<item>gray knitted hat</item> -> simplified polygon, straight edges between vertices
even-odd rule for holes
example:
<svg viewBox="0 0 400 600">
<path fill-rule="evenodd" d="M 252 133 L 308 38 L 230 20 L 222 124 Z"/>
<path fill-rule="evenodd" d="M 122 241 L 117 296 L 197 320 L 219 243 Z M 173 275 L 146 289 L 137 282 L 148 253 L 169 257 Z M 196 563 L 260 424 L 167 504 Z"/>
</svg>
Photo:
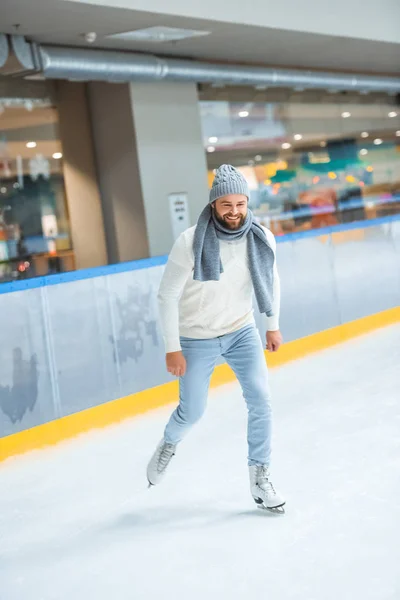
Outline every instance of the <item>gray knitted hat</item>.
<svg viewBox="0 0 400 600">
<path fill-rule="evenodd" d="M 232 194 L 243 194 L 249 199 L 250 195 L 248 185 L 243 175 L 236 169 L 233 166 L 224 164 L 218 168 L 212 186 L 210 193 L 210 198 L 209 202 L 211 203 L 221 197 Z"/>
</svg>

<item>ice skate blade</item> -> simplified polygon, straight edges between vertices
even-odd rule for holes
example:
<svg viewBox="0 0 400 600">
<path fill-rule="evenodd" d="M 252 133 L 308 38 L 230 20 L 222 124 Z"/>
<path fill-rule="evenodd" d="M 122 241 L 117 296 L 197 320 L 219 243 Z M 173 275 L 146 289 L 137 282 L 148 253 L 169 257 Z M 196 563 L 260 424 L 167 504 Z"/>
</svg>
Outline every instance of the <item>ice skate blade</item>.
<svg viewBox="0 0 400 600">
<path fill-rule="evenodd" d="M 283 515 L 285 514 L 285 510 L 284 505 L 279 506 L 270 508 L 271 507 L 266 507 L 266 506 L 262 504 L 263 505 L 258 505 L 258 508 L 262 510 L 267 511 L 273 514 L 279 515 Z"/>
<path fill-rule="evenodd" d="M 286 503 L 285 501 L 281 504 L 274 507 L 269 507 L 264 504 L 263 500 L 259 497 L 253 496 L 253 498 L 258 508 L 271 512 L 274 514 L 285 514 L 285 511 L 284 506 Z"/>
</svg>

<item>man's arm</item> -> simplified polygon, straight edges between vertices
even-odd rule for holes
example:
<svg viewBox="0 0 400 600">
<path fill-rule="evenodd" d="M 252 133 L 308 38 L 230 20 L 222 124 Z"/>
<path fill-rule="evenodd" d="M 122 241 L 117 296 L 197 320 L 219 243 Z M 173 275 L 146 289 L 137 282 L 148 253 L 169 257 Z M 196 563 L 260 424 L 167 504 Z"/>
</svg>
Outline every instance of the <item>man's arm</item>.
<svg viewBox="0 0 400 600">
<path fill-rule="evenodd" d="M 186 282 L 192 271 L 193 265 L 186 247 L 185 239 L 183 234 L 176 241 L 171 251 L 160 285 L 158 296 L 158 301 L 161 325 L 164 340 L 166 355 L 167 370 L 175 376 L 180 376 L 184 375 L 186 368 L 186 363 L 181 350 L 179 331 L 179 302 Z"/>
<path fill-rule="evenodd" d="M 280 289 L 280 280 L 277 267 L 276 254 L 276 241 L 272 232 L 266 229 L 266 233 L 268 242 L 274 252 L 275 256 L 273 271 L 273 289 L 272 316 L 266 318 L 267 331 L 266 336 L 266 346 L 268 350 L 273 352 L 277 351 L 282 343 L 282 336 L 279 329 L 280 303 L 281 294 Z"/>
</svg>

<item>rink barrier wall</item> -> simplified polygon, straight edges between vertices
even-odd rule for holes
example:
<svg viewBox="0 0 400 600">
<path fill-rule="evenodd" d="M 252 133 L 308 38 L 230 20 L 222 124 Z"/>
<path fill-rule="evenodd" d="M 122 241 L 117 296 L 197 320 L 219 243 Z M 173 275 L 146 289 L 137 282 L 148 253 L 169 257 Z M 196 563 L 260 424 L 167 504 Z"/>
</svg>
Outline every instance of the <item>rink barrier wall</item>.
<svg viewBox="0 0 400 600">
<path fill-rule="evenodd" d="M 142 259 L 115 264 L 89 268 L 52 275 L 36 277 L 31 279 L 0 283 L 0 295 L 18 291 L 22 291 L 72 282 L 103 276 L 150 268 L 165 265 L 169 255 L 160 256 Z M 291 233 L 276 237 L 277 244 L 297 241 L 317 237 L 322 239 L 334 234 L 339 242 L 342 237 L 343 241 L 351 240 L 356 241 L 364 238 L 364 233 L 366 229 L 387 224 L 400 220 L 400 215 L 392 215 L 364 221 L 360 221 L 304 231 Z M 348 232 L 358 232 L 353 235 Z M 348 233 L 343 236 L 344 231 Z"/>
<path fill-rule="evenodd" d="M 0 454 L 2 458 L 70 437 L 97 425 L 102 426 L 176 400 L 177 385 L 166 371 L 156 295 L 167 257 L 159 257 L 0 285 Z M 392 311 L 400 306 L 400 215 L 369 221 L 286 235 L 278 239 L 277 257 L 282 286 L 281 329 L 285 342 L 278 354 L 268 355 L 269 366 L 277 366 L 332 343 L 364 332 L 365 328 L 385 325 L 387 319 L 394 319 Z M 213 384 L 229 381 L 230 371 L 218 366 Z M 263 320 L 256 309 L 254 317 L 264 340 Z"/>
<path fill-rule="evenodd" d="M 130 395 L 44 424 L 1 439 L 0 444 L 0 462 L 8 458 L 54 445 L 90 431 L 118 424 L 122 421 L 176 402 L 179 390 L 177 380 L 171 382 Z M 289 362 L 294 361 L 327 349 L 383 327 L 400 323 L 400 306 L 354 321 L 284 344 L 276 354 L 265 351 L 266 358 L 269 368 L 278 368 Z M 210 387 L 213 388 L 235 381 L 235 375 L 227 364 L 217 366 L 211 380 Z"/>
</svg>

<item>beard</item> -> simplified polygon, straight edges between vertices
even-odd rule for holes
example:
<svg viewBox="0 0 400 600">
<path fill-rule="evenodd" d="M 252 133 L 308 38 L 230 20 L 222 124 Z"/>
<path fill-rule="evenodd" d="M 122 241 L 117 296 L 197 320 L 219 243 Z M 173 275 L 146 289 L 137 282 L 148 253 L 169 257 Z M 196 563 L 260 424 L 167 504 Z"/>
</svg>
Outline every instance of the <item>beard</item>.
<svg viewBox="0 0 400 600">
<path fill-rule="evenodd" d="M 241 228 L 245 221 L 247 215 L 243 215 L 241 214 L 237 220 L 233 221 L 229 220 L 226 217 L 229 215 L 223 216 L 222 216 L 218 213 L 216 209 L 214 207 L 214 213 L 215 217 L 219 224 L 228 229 L 232 230 L 236 230 L 240 228 Z"/>
</svg>

